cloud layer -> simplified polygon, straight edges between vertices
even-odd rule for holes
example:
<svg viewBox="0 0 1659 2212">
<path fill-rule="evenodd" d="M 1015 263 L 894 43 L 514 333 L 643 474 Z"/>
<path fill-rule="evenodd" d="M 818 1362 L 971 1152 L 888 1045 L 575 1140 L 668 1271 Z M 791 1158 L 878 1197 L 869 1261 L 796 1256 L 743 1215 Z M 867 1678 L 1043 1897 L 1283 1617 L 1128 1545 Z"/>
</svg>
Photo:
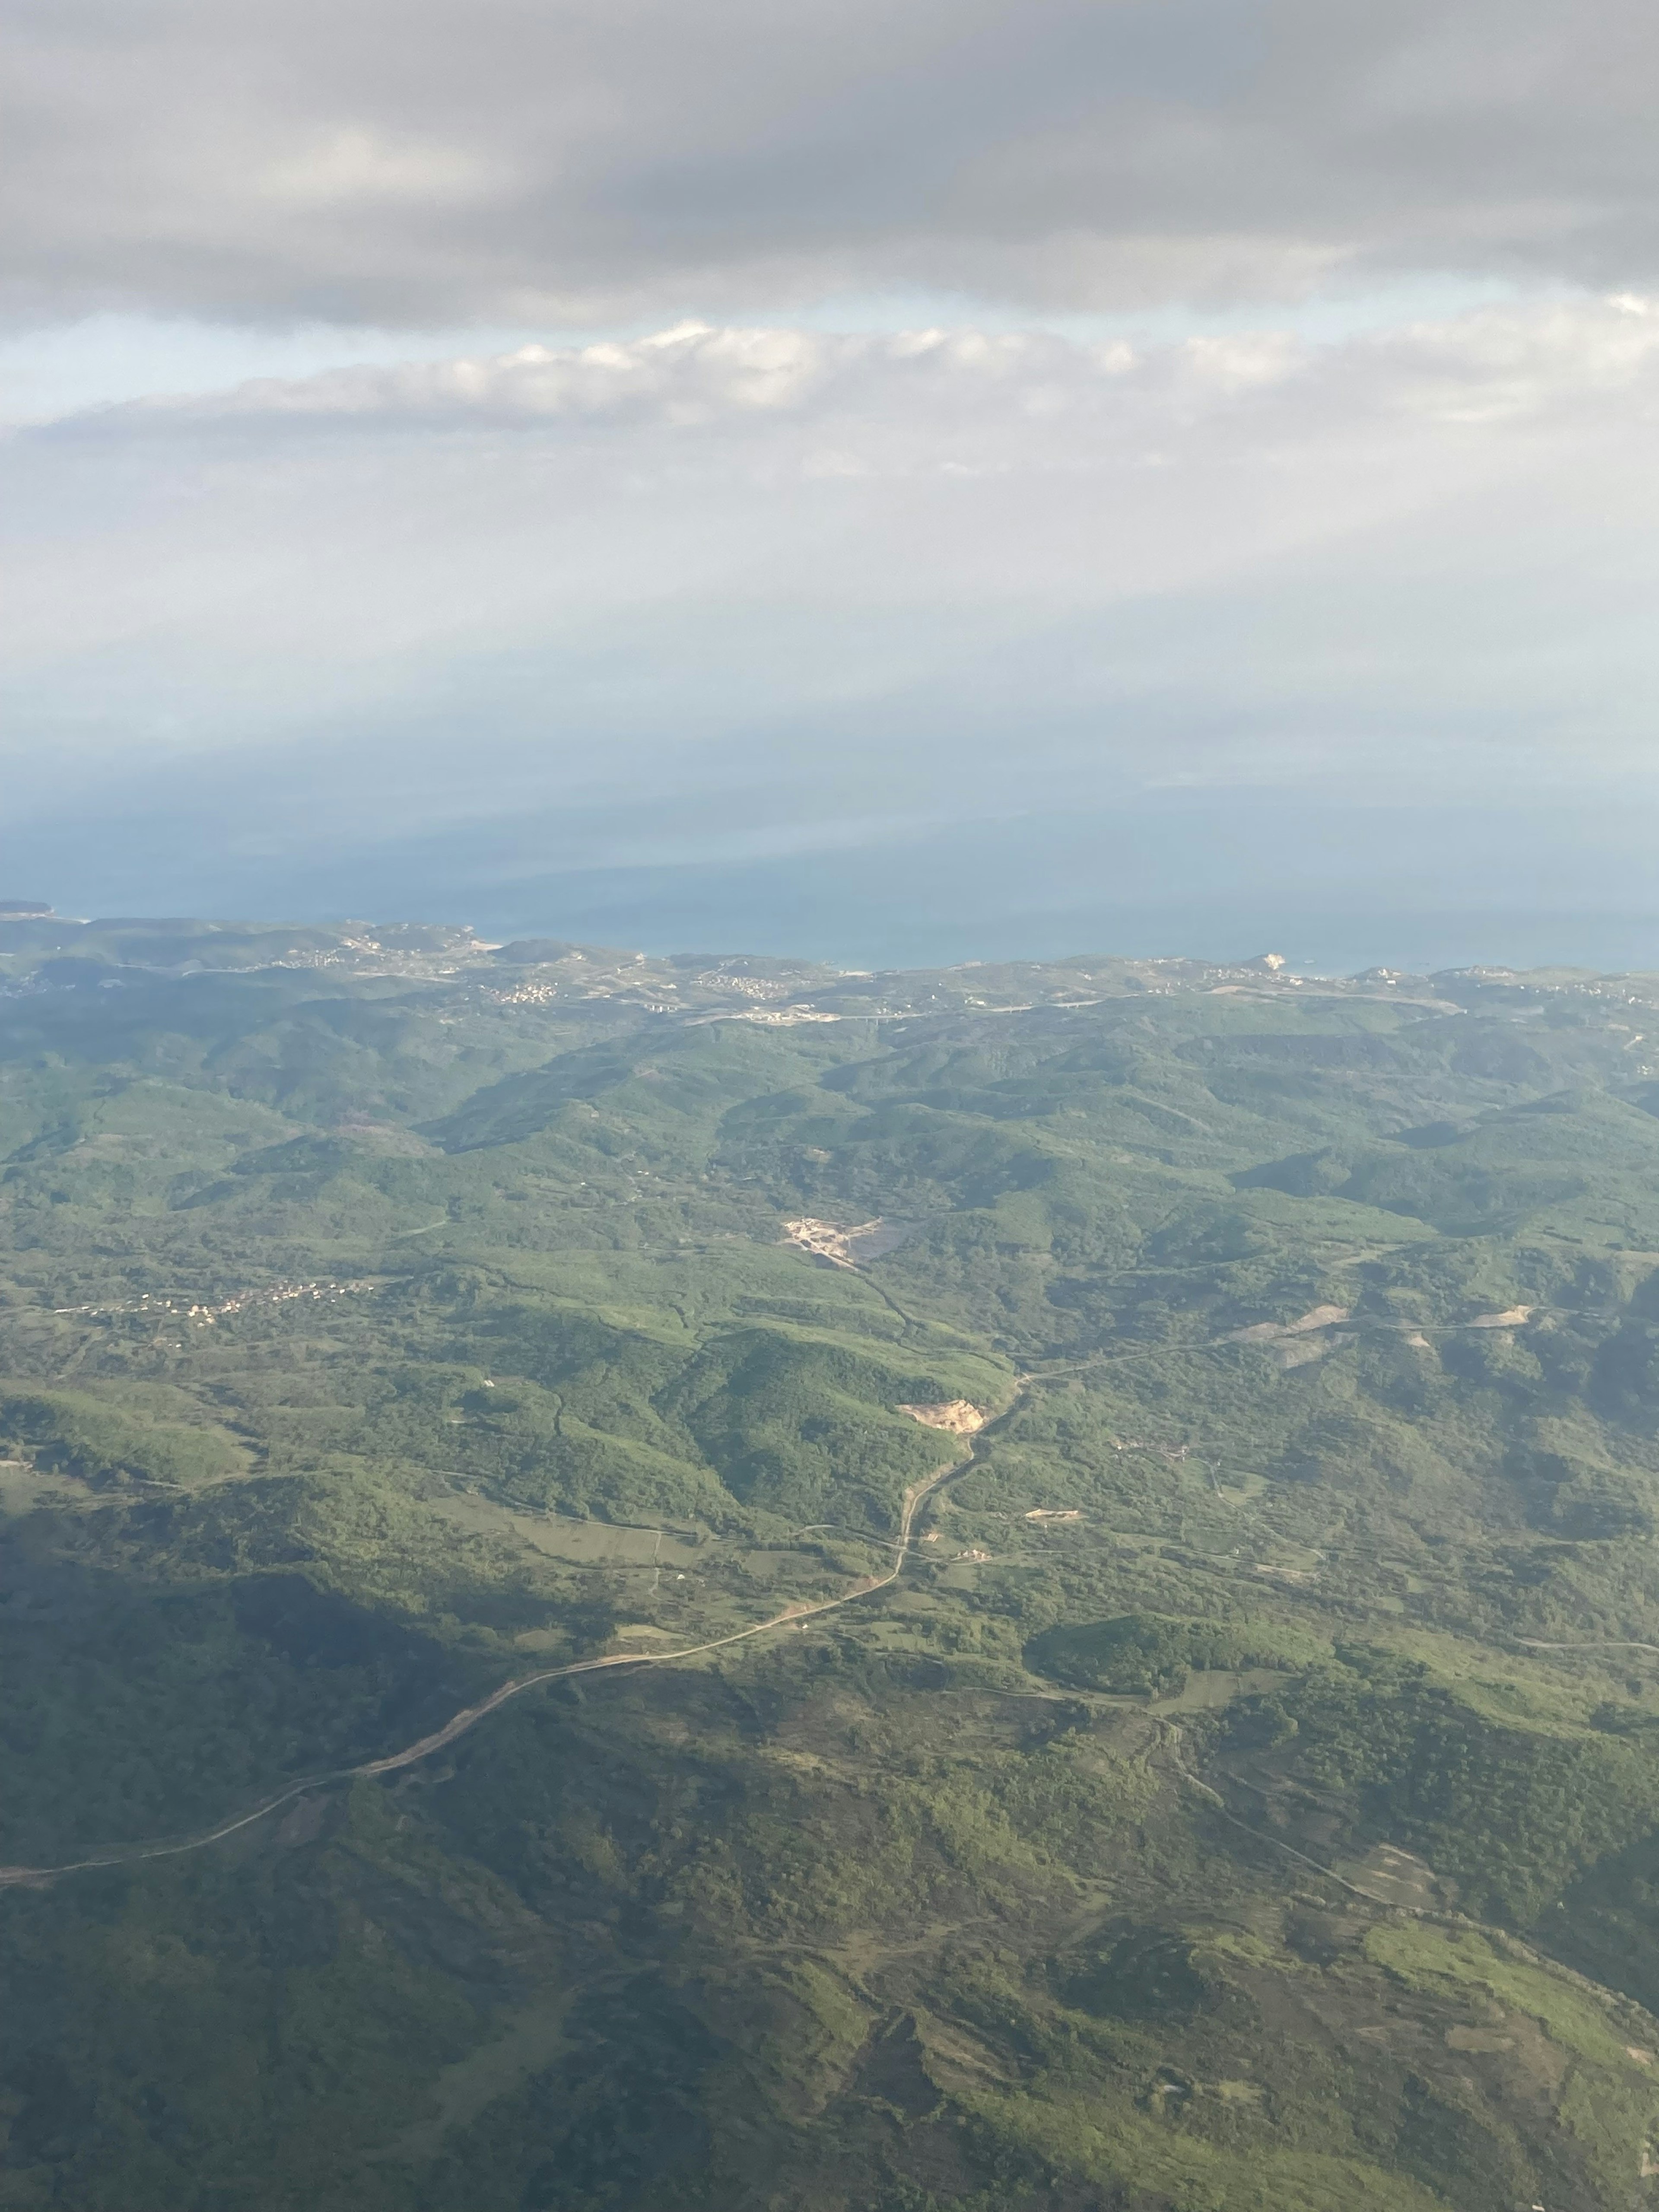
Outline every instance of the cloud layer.
<svg viewBox="0 0 1659 2212">
<path fill-rule="evenodd" d="M 81 415 L 14 441 L 9 584 L 14 798 L 66 745 L 94 755 L 187 751 L 439 723 L 501 764 L 479 794 L 433 788 L 438 811 L 501 801 L 502 775 L 573 789 L 635 753 L 753 742 L 843 757 L 858 727 L 910 726 L 909 761 L 882 734 L 884 804 L 955 775 L 967 785 L 1005 760 L 1147 779 L 1410 775 L 1442 792 L 1485 775 L 1500 741 L 1513 775 L 1615 774 L 1641 757 L 1656 701 L 1646 638 L 1655 560 L 1648 493 L 1659 428 L 1659 310 L 1630 296 L 1471 315 L 1319 349 L 1267 332 L 1149 348 L 962 331 L 878 337 L 691 325 L 635 343 L 344 372 Z"/>
<path fill-rule="evenodd" d="M 748 0 L 169 0 L 137 10 L 117 0 L 18 0 L 9 14 L 5 288 L 15 312 L 52 318 L 104 308 L 343 323 L 554 322 L 720 310 L 919 285 L 1058 308 L 1291 297 L 1334 276 L 1431 270 L 1640 286 L 1659 277 L 1659 139 L 1650 125 L 1659 19 L 1644 0 L 905 0 L 786 9 Z"/>
<path fill-rule="evenodd" d="M 1645 0 L 845 0 L 832 7 L 657 0 L 12 0 L 0 78 L 9 102 L 0 313 L 48 326 L 7 453 L 0 823 L 56 873 L 21 890 L 106 882 L 122 906 L 255 895 L 274 904 L 378 902 L 623 933 L 630 901 L 664 933 L 775 938 L 791 911 L 842 946 L 907 883 L 914 950 L 959 892 L 944 851 L 979 854 L 963 913 L 1126 939 L 1130 919 L 1355 896 L 1384 912 L 1646 912 L 1631 884 L 1659 823 L 1651 494 L 1659 434 L 1659 142 L 1649 114 L 1659 20 Z M 120 404 L 80 411 L 44 398 L 54 373 Z"/>
<path fill-rule="evenodd" d="M 1076 466 L 1098 460 L 1103 447 L 1191 429 L 1218 417 L 1243 424 L 1291 404 L 1295 415 L 1485 424 L 1516 422 L 1609 401 L 1642 411 L 1659 355 L 1659 307 L 1638 294 L 1472 313 L 1448 321 L 1413 323 L 1338 347 L 1313 347 L 1273 330 L 1193 338 L 1179 344 L 1079 343 L 1052 334 L 933 328 L 880 336 L 684 323 L 638 340 L 559 348 L 536 343 L 493 357 L 355 367 L 298 379 L 260 379 L 222 393 L 113 407 L 63 427 L 70 434 L 250 423 L 448 428 L 621 424 L 705 431 L 745 421 L 893 422 L 924 465 L 939 442 L 969 433 L 1060 441 Z"/>
</svg>

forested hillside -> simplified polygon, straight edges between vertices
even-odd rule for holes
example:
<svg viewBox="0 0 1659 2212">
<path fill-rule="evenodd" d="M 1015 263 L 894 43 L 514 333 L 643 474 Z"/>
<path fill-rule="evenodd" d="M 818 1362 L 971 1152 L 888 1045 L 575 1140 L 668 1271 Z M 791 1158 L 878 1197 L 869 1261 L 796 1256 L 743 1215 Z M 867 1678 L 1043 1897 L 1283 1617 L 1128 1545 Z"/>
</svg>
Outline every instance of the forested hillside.
<svg viewBox="0 0 1659 2212">
<path fill-rule="evenodd" d="M 861 976 L 765 958 L 672 958 L 432 929 L 32 921 L 0 925 L 0 2206 L 27 2212 L 1586 2212 L 1659 2203 L 1659 978 L 1495 972 L 1301 981 L 1271 965 L 1101 960 Z M 400 1764 L 455 1716 L 530 1675 L 550 1677 Z"/>
</svg>

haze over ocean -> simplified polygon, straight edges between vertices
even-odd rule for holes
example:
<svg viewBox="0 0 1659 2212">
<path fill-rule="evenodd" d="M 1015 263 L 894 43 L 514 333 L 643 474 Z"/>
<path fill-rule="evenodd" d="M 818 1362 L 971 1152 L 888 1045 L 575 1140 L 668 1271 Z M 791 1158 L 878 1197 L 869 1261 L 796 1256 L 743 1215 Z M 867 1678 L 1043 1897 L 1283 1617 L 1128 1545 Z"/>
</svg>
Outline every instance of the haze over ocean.
<svg viewBox="0 0 1659 2212">
<path fill-rule="evenodd" d="M 1050 958 L 1091 949 L 1236 959 L 1273 947 L 1303 971 L 1338 975 L 1382 963 L 1419 970 L 1490 963 L 1639 969 L 1659 965 L 1659 929 L 1643 846 L 1651 825 L 1639 816 L 1607 837 L 1600 821 L 1542 811 L 1313 806 L 1279 793 L 1158 794 L 1108 814 L 1033 813 L 919 830 L 908 825 L 832 850 L 701 855 L 695 830 L 658 857 L 629 858 L 616 823 L 568 815 L 408 839 L 385 848 L 344 846 L 325 857 L 228 855 L 207 823 L 125 851 L 116 832 L 31 839 L 20 887 L 46 883 L 65 913 L 150 911 L 468 921 L 488 938 L 546 935 L 665 951 L 761 950 L 881 969 L 1003 958 Z M 1584 860 L 1600 849 L 1616 864 L 1594 882 Z"/>
<path fill-rule="evenodd" d="M 1244 951 L 1268 937 L 1326 968 L 1373 959 L 1659 962 L 1652 489 L 1659 391 L 1659 167 L 1648 100 L 1659 32 L 1635 0 L 1390 10 L 1285 1 L 848 6 L 789 23 L 741 5 L 486 5 L 173 7 L 143 20 L 96 0 L 66 15 L 12 12 L 10 216 L 0 276 L 6 465 L 0 886 L 72 909 L 405 915 L 677 945 L 744 943 L 884 963 L 1097 946 Z"/>
</svg>

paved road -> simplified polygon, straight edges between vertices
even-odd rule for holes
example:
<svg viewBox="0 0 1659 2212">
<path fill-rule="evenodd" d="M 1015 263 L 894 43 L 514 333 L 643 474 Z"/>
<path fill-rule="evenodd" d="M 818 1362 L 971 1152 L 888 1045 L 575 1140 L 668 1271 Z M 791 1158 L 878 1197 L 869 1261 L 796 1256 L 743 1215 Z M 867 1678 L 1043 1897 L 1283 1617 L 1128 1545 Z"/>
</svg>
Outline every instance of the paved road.
<svg viewBox="0 0 1659 2212">
<path fill-rule="evenodd" d="M 671 1652 L 610 1655 L 546 1669 L 510 1680 L 478 1703 L 460 1711 L 439 1729 L 396 1753 L 356 1765 L 307 1777 L 236 1818 L 185 1838 L 117 1846 L 76 1861 L 47 1867 L 0 1867 L 0 1887 L 40 1884 L 76 1872 L 119 1866 L 196 1851 L 244 1830 L 313 1790 L 352 1780 L 380 1777 L 414 1765 L 453 1743 L 501 1706 L 532 1688 L 559 1680 L 617 1668 L 668 1665 L 696 1657 L 781 1628 L 794 1626 L 878 1592 L 898 1580 L 909 1549 L 910 1534 L 920 1508 L 945 1482 L 964 1473 L 977 1462 L 983 1437 L 1014 1409 L 1012 1405 L 973 1438 L 968 1456 L 944 1466 L 904 1494 L 892 1569 L 881 1576 L 865 1578 L 838 1596 L 815 1603 L 793 1605 L 765 1620 L 725 1636 Z"/>
</svg>

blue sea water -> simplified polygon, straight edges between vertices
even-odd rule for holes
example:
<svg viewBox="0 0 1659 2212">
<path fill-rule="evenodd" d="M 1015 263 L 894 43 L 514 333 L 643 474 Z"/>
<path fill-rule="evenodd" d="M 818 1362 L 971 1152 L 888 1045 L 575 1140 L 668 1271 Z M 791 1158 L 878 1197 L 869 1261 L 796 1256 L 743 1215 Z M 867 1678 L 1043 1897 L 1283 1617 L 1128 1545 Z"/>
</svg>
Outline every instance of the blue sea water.
<svg viewBox="0 0 1659 2212">
<path fill-rule="evenodd" d="M 1306 972 L 1340 974 L 1380 963 L 1421 970 L 1477 963 L 1659 969 L 1659 882 L 1649 811 L 1581 806 L 1376 806 L 1273 790 L 1204 789 L 1129 793 L 1119 803 L 929 823 L 867 821 L 817 842 L 810 823 L 750 837 L 735 854 L 689 805 L 675 836 L 649 809 L 542 810 L 385 840 L 286 836 L 263 843 L 233 806 L 157 812 L 143 821 L 64 820 L 0 847 L 0 896 L 41 895 L 65 913 L 136 912 L 467 922 L 490 938 L 543 934 L 659 951 L 753 950 L 872 969 L 1101 952 L 1243 957 L 1271 948 Z"/>
</svg>

